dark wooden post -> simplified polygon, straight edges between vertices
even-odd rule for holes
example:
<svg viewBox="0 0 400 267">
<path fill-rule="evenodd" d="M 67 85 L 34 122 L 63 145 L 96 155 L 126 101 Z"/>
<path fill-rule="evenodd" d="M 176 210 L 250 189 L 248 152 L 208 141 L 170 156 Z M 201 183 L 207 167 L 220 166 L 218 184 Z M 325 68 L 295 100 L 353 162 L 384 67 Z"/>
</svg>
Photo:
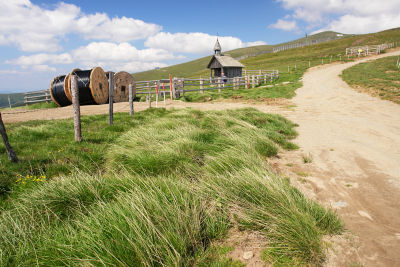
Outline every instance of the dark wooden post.
<svg viewBox="0 0 400 267">
<path fill-rule="evenodd" d="M 134 112 L 133 99 L 133 85 L 131 84 L 129 84 L 129 101 L 130 111 L 130 115 L 132 116 Z"/>
<path fill-rule="evenodd" d="M 109 72 L 109 125 L 113 125 L 113 100 L 114 82 L 114 72 Z"/>
<path fill-rule="evenodd" d="M 4 124 L 2 120 L 2 116 L 0 111 L 0 133 L 2 137 L 4 145 L 5 146 L 8 157 L 10 160 L 11 161 L 16 163 L 19 162 L 19 161 L 13 149 L 9 143 L 8 138 Z"/>
<path fill-rule="evenodd" d="M 71 75 L 71 86 L 72 100 L 74 115 L 74 125 L 75 141 L 80 142 L 82 141 L 81 126 L 80 113 L 79 92 L 77 76 L 75 75 Z"/>
</svg>

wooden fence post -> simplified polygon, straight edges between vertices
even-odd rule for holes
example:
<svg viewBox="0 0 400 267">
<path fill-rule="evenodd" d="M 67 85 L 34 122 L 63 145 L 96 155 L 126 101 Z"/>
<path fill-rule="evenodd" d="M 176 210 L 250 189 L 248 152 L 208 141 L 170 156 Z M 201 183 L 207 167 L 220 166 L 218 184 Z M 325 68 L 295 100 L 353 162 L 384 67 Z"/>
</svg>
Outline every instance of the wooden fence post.
<svg viewBox="0 0 400 267">
<path fill-rule="evenodd" d="M 170 86 L 170 99 L 173 100 L 173 94 L 175 97 L 175 92 L 173 93 L 174 88 L 173 90 L 172 78 L 171 74 L 169 74 Z"/>
<path fill-rule="evenodd" d="M 166 100 L 165 89 L 165 85 L 166 84 L 162 83 L 163 89 L 163 94 L 164 102 L 164 106 L 166 106 Z"/>
<path fill-rule="evenodd" d="M 151 87 L 149 83 L 148 84 L 148 96 L 149 108 L 151 108 Z"/>
<path fill-rule="evenodd" d="M 0 111 L 0 133 L 2 137 L 4 145 L 6 149 L 7 155 L 10 161 L 17 163 L 19 161 L 13 149 L 8 140 L 8 138 L 4 124 L 2 120 L 2 116 Z"/>
<path fill-rule="evenodd" d="M 265 72 L 264 77 L 264 84 L 268 83 L 267 82 L 267 74 Z"/>
<path fill-rule="evenodd" d="M 114 84 L 114 72 L 109 72 L 109 125 L 113 125 L 113 102 Z"/>
<path fill-rule="evenodd" d="M 252 88 L 256 87 L 255 86 L 255 77 L 256 76 L 252 75 Z"/>
<path fill-rule="evenodd" d="M 71 78 L 71 86 L 72 100 L 74 115 L 74 125 L 75 141 L 80 142 L 82 141 L 81 126 L 80 113 L 79 92 L 77 76 L 74 74 L 75 75 L 71 75 L 70 80 Z"/>
<path fill-rule="evenodd" d="M 171 87 L 172 89 L 173 99 L 176 99 L 176 79 L 174 76 L 172 83 L 172 87 Z M 172 100 L 172 97 L 171 98 Z"/>
<path fill-rule="evenodd" d="M 131 117 L 134 113 L 133 98 L 133 85 L 131 84 L 129 84 L 129 101 L 130 111 L 130 115 Z"/>
<path fill-rule="evenodd" d="M 184 78 L 182 78 L 182 97 L 184 97 L 184 92 L 185 94 L 184 87 Z"/>
<path fill-rule="evenodd" d="M 203 81 L 200 76 L 200 93 L 203 94 L 204 92 L 205 91 L 201 89 L 203 89 Z"/>
<path fill-rule="evenodd" d="M 159 83 L 160 85 L 159 81 L 157 81 L 156 86 L 156 108 L 158 108 L 158 100 L 159 96 L 158 98 L 159 94 Z"/>
<path fill-rule="evenodd" d="M 217 80 L 218 86 L 218 92 L 221 92 L 221 85 L 222 79 L 220 76 Z"/>
<path fill-rule="evenodd" d="M 246 76 L 248 75 L 244 76 L 245 88 L 245 89 L 249 89 L 248 84 L 248 76 Z"/>
</svg>

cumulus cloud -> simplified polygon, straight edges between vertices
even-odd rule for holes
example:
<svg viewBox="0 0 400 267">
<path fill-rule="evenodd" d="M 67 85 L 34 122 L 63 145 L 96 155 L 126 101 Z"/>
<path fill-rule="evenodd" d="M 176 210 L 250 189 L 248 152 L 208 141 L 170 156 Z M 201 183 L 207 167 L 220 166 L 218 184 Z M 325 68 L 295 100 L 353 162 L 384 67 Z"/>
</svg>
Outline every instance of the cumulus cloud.
<svg viewBox="0 0 400 267">
<path fill-rule="evenodd" d="M 16 59 L 12 60 L 8 60 L 4 63 L 20 65 L 22 66 L 39 65 L 46 63 L 57 64 L 69 64 L 73 63 L 73 61 L 72 56 L 68 53 L 57 54 L 53 54 L 39 53 L 41 54 L 37 54 L 29 56 L 22 56 Z"/>
<path fill-rule="evenodd" d="M 133 60 L 146 61 L 165 60 L 174 59 L 175 57 L 172 53 L 167 51 L 163 49 L 157 49 L 152 48 L 140 50 L 130 44 L 125 42 L 117 44 L 118 43 L 102 42 L 93 42 L 85 46 L 81 47 L 77 49 L 72 52 L 75 59 L 83 61 L 87 60 L 110 61 L 135 61 Z"/>
<path fill-rule="evenodd" d="M 152 69 L 156 67 L 164 67 L 168 65 L 162 61 L 176 58 L 173 53 L 162 49 L 156 49 L 152 48 L 144 49 L 139 49 L 125 42 L 120 44 L 107 42 L 92 42 L 86 46 L 80 47 L 72 52 L 73 57 L 76 62 L 78 62 L 85 67 L 90 68 L 96 66 L 101 66 L 106 69 L 110 69 L 116 71 L 120 71 L 122 70 L 130 72 L 134 72 Z"/>
<path fill-rule="evenodd" d="M 8 64 L 18 65 L 24 69 L 30 69 L 34 71 L 54 71 L 57 69 L 48 65 L 55 64 L 55 65 L 64 64 L 75 64 L 84 68 L 91 68 L 95 66 L 100 66 L 106 69 L 117 71 L 123 70 L 132 72 L 150 69 L 157 67 L 164 67 L 168 64 L 161 62 L 165 60 L 176 59 L 173 53 L 162 49 L 157 49 L 149 48 L 140 50 L 126 42 L 120 44 L 107 42 L 93 42 L 85 46 L 80 47 L 68 53 L 55 54 L 45 53 L 41 53 L 28 56 L 21 56 L 15 59 L 4 61 Z"/>
<path fill-rule="evenodd" d="M 273 28 L 288 31 L 298 31 L 299 29 L 297 25 L 296 21 L 292 20 L 290 21 L 281 19 L 277 19 L 279 20 L 274 24 L 272 24 L 268 27 Z"/>
<path fill-rule="evenodd" d="M 400 26 L 400 1 L 396 0 L 375 1 L 365 0 L 317 0 L 313 1 L 305 0 L 279 0 L 282 4 L 284 8 L 292 12 L 289 17 L 293 20 L 303 21 L 314 28 L 319 27 L 317 31 L 330 30 L 346 33 L 366 33 L 379 31 Z M 287 30 L 285 28 L 280 29 Z"/>
<path fill-rule="evenodd" d="M 204 33 L 197 32 L 193 33 L 177 33 L 161 32 L 157 34 L 148 38 L 145 43 L 146 47 L 164 49 L 169 51 L 182 53 L 205 54 L 209 54 L 212 52 L 213 46 L 216 40 L 217 36 L 215 36 Z M 265 44 L 265 42 L 259 41 L 246 43 L 241 41 L 239 38 L 228 36 L 218 37 L 218 38 L 222 48 L 225 51 L 249 46 Z"/>
<path fill-rule="evenodd" d="M 47 65 L 43 64 L 38 64 L 40 65 L 35 65 L 31 68 L 35 71 L 42 72 L 55 72 L 56 70 L 56 68 L 55 67 L 51 67 Z"/>
<path fill-rule="evenodd" d="M 15 44 L 23 51 L 35 52 L 41 51 L 53 52 L 62 49 L 62 41 L 65 36 L 72 33 L 80 35 L 87 39 L 122 41 L 129 41 L 143 39 L 155 34 L 163 28 L 158 25 L 131 18 L 124 17 L 120 18 L 110 18 L 106 13 L 87 14 L 83 13 L 78 6 L 61 2 L 52 9 L 44 8 L 31 3 L 29 0 L 14 0 L 12 1 L 0 1 L 0 9 L 4 15 L 0 17 L 0 44 Z"/>
</svg>

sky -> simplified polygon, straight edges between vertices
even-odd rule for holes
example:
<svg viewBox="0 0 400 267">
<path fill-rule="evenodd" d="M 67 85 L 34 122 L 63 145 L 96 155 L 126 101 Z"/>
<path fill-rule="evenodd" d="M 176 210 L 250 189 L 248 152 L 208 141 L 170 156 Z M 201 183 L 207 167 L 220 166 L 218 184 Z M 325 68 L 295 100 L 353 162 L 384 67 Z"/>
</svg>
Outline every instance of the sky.
<svg viewBox="0 0 400 267">
<path fill-rule="evenodd" d="M 53 77 L 69 73 L 74 68 L 89 69 L 99 65 L 106 71 L 127 71 L 132 73 L 185 62 L 204 56 L 211 55 L 217 35 L 224 51 L 261 44 L 275 44 L 299 38 L 305 35 L 327 30 L 357 34 L 375 32 L 400 26 L 400 0 L 373 1 L 369 0 L 282 0 L 268 1 L 264 0 L 198 1 L 128 0 L 124 1 L 116 0 L 111 1 L 69 0 L 62 1 L 38 0 L 0 0 L 0 93 L 23 92 L 48 88 Z"/>
</svg>

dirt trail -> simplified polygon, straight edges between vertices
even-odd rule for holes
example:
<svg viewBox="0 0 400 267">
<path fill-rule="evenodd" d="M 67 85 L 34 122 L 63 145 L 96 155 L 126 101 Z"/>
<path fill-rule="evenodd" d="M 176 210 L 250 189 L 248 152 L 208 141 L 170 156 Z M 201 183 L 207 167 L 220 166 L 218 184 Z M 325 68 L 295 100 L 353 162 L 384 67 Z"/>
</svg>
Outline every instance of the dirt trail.
<svg viewBox="0 0 400 267">
<path fill-rule="evenodd" d="M 193 107 L 203 110 L 217 110 L 233 108 L 254 107 L 265 112 L 279 113 L 299 124 L 298 131 L 300 136 L 295 140 L 301 149 L 295 152 L 283 152 L 281 158 L 271 162 L 277 169 L 294 177 L 298 177 L 299 185 L 312 197 L 336 209 L 343 218 L 348 229 L 355 234 L 350 243 L 359 247 L 355 249 L 349 247 L 349 240 L 342 240 L 345 245 L 340 246 L 341 240 L 336 240 L 335 252 L 331 254 L 329 265 L 343 266 L 353 263 L 361 263 L 367 266 L 400 266 L 400 105 L 359 93 L 351 89 L 339 76 L 343 70 L 362 61 L 393 55 L 400 55 L 400 50 L 352 63 L 324 65 L 310 69 L 303 77 L 304 86 L 296 91 L 297 96 L 290 101 L 297 106 L 293 108 L 285 108 L 289 104 L 273 105 L 231 102 L 187 103 L 176 101 L 167 101 L 167 108 Z M 3 113 L 3 121 L 8 122 L 25 121 L 35 119 L 56 119 L 72 117 L 72 107 L 41 111 L 35 111 L 24 113 Z M 108 113 L 108 105 L 82 107 L 82 115 Z M 116 112 L 129 110 L 127 103 L 117 103 L 114 108 Z M 135 111 L 146 109 L 147 103 L 135 103 Z M 312 154 L 312 163 L 304 164 L 302 156 Z M 165 106 L 160 102 L 159 107 Z"/>
<path fill-rule="evenodd" d="M 276 162 L 282 171 L 289 171 L 298 176 L 300 181 L 309 187 L 311 194 L 320 201 L 335 208 L 344 220 L 348 229 L 358 237 L 354 244 L 360 247 L 355 251 L 344 251 L 348 248 L 338 248 L 337 255 L 333 255 L 332 264 L 341 266 L 358 262 L 368 266 L 400 266 L 400 105 L 378 99 L 352 90 L 339 76 L 343 70 L 359 62 L 329 65 L 313 68 L 303 76 L 304 86 L 296 91 L 297 95 L 292 101 L 297 106 L 293 112 L 286 112 L 285 116 L 299 124 L 298 130 L 299 136 L 296 140 L 301 149 L 296 152 L 285 152 L 280 160 Z M 311 153 L 313 163 L 305 164 L 302 156 Z M 379 56 L 400 55 L 400 50 L 392 53 Z"/>
</svg>

